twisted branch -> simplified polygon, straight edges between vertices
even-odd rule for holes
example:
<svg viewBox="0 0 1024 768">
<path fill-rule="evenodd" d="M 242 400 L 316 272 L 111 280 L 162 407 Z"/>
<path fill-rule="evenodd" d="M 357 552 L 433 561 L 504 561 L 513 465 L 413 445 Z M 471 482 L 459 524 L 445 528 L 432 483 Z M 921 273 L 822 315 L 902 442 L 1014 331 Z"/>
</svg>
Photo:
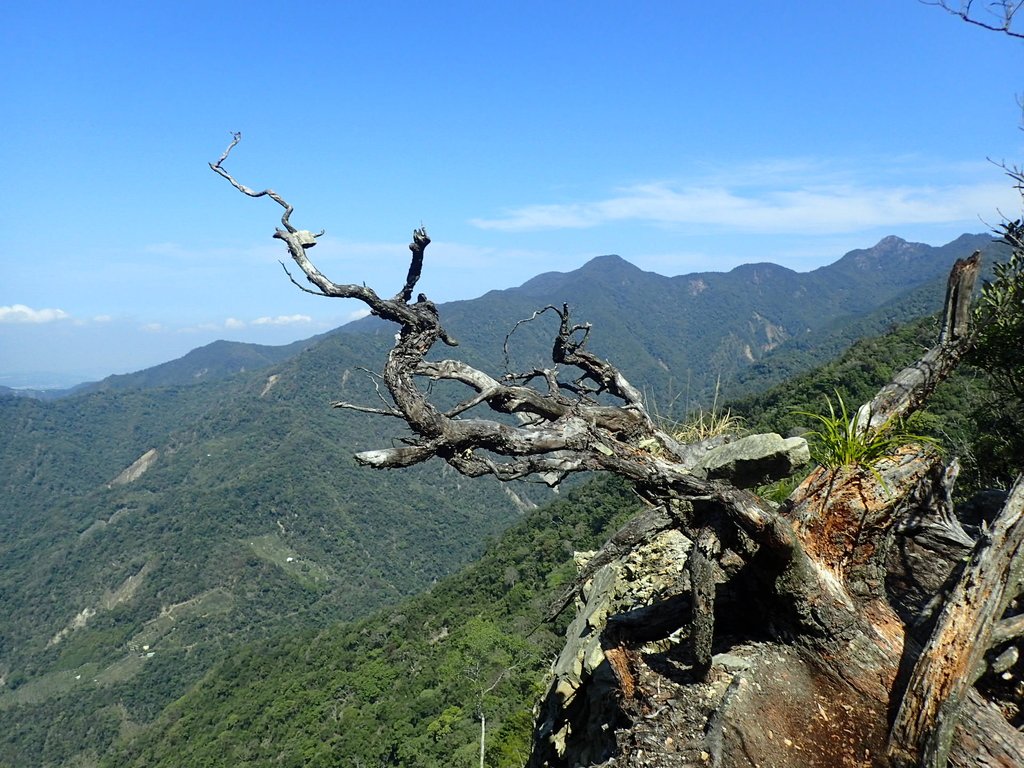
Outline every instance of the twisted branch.
<svg viewBox="0 0 1024 768">
<path fill-rule="evenodd" d="M 1017 12 L 1024 6 L 1024 0 L 993 0 L 985 4 L 989 10 L 991 21 L 987 21 L 976 15 L 974 0 L 961 0 L 958 7 L 954 7 L 948 0 L 921 0 L 924 4 L 938 7 L 968 23 L 990 31 L 999 32 L 1015 38 L 1024 38 L 1024 34 L 1012 29 Z"/>
</svg>

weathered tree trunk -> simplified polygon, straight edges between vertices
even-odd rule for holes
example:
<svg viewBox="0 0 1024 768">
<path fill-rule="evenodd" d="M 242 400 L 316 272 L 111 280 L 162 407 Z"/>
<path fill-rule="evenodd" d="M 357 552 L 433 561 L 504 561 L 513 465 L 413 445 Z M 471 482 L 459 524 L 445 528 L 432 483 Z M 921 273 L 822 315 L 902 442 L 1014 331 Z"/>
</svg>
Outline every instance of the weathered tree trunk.
<svg viewBox="0 0 1024 768">
<path fill-rule="evenodd" d="M 591 326 L 572 322 L 568 305 L 543 307 L 559 319 L 550 368 L 492 377 L 458 360 L 427 360 L 436 341 L 455 346 L 442 327 L 436 306 L 421 294 L 410 304 L 430 240 L 423 229 L 414 231 L 408 275 L 399 293 L 386 300 L 365 285 L 332 283 L 306 255 L 319 236 L 291 225 L 292 206 L 271 190 L 257 192 L 239 183 L 222 167 L 241 136 L 237 135 L 212 169 L 246 195 L 270 198 L 286 209 L 276 234 L 318 295 L 361 300 L 372 313 L 401 327 L 381 375 L 391 400 L 373 408 L 339 401 L 335 406 L 400 418 L 412 432 L 397 445 L 356 455 L 369 468 L 400 468 L 438 457 L 466 476 L 533 477 L 555 484 L 572 472 L 604 470 L 628 479 L 653 508 L 630 523 L 583 567 L 579 583 L 551 606 L 554 617 L 579 594 L 581 603 L 539 714 L 531 766 L 771 766 L 793 768 L 849 766 L 1024 766 L 1024 738 L 971 687 L 994 636 L 1002 643 L 1020 633 L 1022 621 L 999 620 L 1019 586 L 1019 552 L 1024 535 L 1020 480 L 992 530 L 973 543 L 952 515 L 950 492 L 957 471 L 926 446 L 907 446 L 869 467 L 817 468 L 779 509 L 743 489 L 788 473 L 808 458 L 805 441 L 760 435 L 730 444 L 681 445 L 649 416 L 638 391 L 615 366 L 585 350 Z M 940 342 L 860 408 L 855 429 L 868 439 L 917 409 L 971 346 L 969 300 L 980 265 L 977 254 L 952 268 Z M 430 401 L 422 379 L 457 381 L 472 390 L 466 400 L 445 412 Z M 481 418 L 474 412 L 486 408 L 517 420 Z M 580 375 L 569 383 L 558 376 L 574 367 Z"/>
<path fill-rule="evenodd" d="M 1016 484 L 990 534 L 980 540 L 944 606 L 930 640 L 917 659 L 892 729 L 891 751 L 895 764 L 902 766 L 941 766 L 945 764 L 959 715 L 972 685 L 983 671 L 984 655 L 991 644 L 994 628 L 1014 594 L 1007 591 L 1019 584 L 1022 561 L 1018 553 L 1024 543 L 1024 481 L 1023 477 Z"/>
<path fill-rule="evenodd" d="M 1020 482 L 991 531 L 976 546 L 952 514 L 950 496 L 957 468 L 925 446 L 908 446 L 872 468 L 816 469 L 777 512 L 764 511 L 765 527 L 751 525 L 754 515 L 736 515 L 729 493 L 689 502 L 685 513 L 676 513 L 677 529 L 649 525 L 627 554 L 595 555 L 601 569 L 587 568 L 579 616 L 572 626 L 549 693 L 541 707 L 531 766 L 793 766 L 1024 766 L 1024 738 L 972 688 L 997 625 L 1009 638 L 1021 622 L 997 623 L 1020 581 L 1018 551 L 1024 536 Z M 969 342 L 967 302 L 979 266 L 977 255 L 953 267 L 940 342 L 860 409 L 858 421 L 865 433 L 883 428 L 919 407 L 959 360 Z M 707 517 L 709 505 L 738 521 L 746 536 L 728 542 L 716 577 L 710 566 L 717 549 L 717 534 L 692 522 Z M 679 576 L 665 565 L 666 535 L 678 534 Z M 974 549 L 966 569 L 961 561 Z"/>
</svg>

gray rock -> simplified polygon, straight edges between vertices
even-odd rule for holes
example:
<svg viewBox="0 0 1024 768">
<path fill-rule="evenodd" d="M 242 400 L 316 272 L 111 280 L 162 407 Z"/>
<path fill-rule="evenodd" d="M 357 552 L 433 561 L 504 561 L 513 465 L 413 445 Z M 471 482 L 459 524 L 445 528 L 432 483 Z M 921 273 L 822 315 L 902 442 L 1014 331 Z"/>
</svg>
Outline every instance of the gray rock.
<svg viewBox="0 0 1024 768">
<path fill-rule="evenodd" d="M 606 657 L 601 637 L 610 616 L 654 603 L 679 586 L 690 547 L 690 541 L 678 530 L 668 529 L 649 542 L 627 552 L 596 570 L 581 591 L 576 616 L 566 631 L 566 644 L 552 668 L 549 694 L 541 704 L 537 720 L 537 753 L 532 760 L 534 765 L 594 765 L 611 756 L 615 743 L 613 724 L 618 721 L 619 683 Z M 578 566 L 583 569 L 594 553 L 577 552 L 575 556 Z"/>
<path fill-rule="evenodd" d="M 796 469 L 810 461 L 810 454 L 807 442 L 803 437 L 783 438 L 774 432 L 749 436 L 715 448 L 702 457 L 698 466 L 712 479 L 725 479 L 739 487 L 748 488 L 778 480 L 791 475 Z"/>
<path fill-rule="evenodd" d="M 719 667 L 729 672 L 736 672 L 745 670 L 751 668 L 752 664 L 751 660 L 731 653 L 720 653 L 714 655 L 712 662 L 714 666 Z"/>
</svg>

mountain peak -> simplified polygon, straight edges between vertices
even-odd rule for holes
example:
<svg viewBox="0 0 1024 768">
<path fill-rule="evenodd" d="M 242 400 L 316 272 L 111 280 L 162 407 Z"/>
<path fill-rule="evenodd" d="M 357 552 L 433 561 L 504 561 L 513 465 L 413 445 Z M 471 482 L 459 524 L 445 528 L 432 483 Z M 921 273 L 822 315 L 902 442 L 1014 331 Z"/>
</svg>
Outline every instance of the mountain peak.
<svg viewBox="0 0 1024 768">
<path fill-rule="evenodd" d="M 625 265 L 634 269 L 638 269 L 633 265 L 617 254 L 608 254 L 595 257 L 586 262 L 580 269 L 586 269 L 596 267 L 604 268 L 611 267 L 616 267 Z"/>
<path fill-rule="evenodd" d="M 871 250 L 878 249 L 886 249 L 895 248 L 907 244 L 907 241 L 895 235 L 890 235 L 881 239 Z"/>
<path fill-rule="evenodd" d="M 616 277 L 628 275 L 637 275 L 645 273 L 639 267 L 617 255 L 611 254 L 592 258 L 576 271 L 589 276 L 598 275 Z"/>
<path fill-rule="evenodd" d="M 519 289 L 531 293 L 542 291 L 556 291 L 582 277 L 589 281 L 617 281 L 645 274 L 641 269 L 617 255 L 611 254 L 592 258 L 579 268 L 569 272 L 550 272 L 539 275 L 522 284 Z"/>
</svg>

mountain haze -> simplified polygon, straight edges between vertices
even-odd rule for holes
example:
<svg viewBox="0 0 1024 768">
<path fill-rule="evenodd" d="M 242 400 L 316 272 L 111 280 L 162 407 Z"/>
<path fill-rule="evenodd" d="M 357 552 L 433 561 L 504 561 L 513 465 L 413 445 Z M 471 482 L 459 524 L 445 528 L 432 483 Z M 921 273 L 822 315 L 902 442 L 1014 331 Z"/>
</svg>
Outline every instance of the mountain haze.
<svg viewBox="0 0 1024 768">
<path fill-rule="evenodd" d="M 132 373 L 111 375 L 99 381 L 82 383 L 67 389 L 33 389 L 21 390 L 0 386 L 0 395 L 25 396 L 48 400 L 100 391 L 162 387 L 192 384 L 217 380 L 250 370 L 257 370 L 286 360 L 315 343 L 321 337 L 316 336 L 290 344 L 275 346 L 218 340 L 197 348 L 179 358 Z"/>
</svg>

